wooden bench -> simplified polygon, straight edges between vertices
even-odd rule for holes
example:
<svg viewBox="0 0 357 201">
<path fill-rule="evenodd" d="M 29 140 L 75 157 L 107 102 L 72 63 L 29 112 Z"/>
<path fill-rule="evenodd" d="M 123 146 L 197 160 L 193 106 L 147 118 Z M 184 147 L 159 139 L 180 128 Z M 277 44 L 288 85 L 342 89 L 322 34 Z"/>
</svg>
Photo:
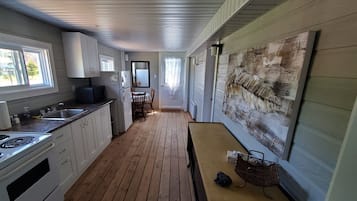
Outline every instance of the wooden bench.
<svg viewBox="0 0 357 201">
<path fill-rule="evenodd" d="M 248 183 L 243 187 L 239 187 L 245 182 L 234 172 L 234 166 L 228 163 L 226 157 L 226 152 L 229 150 L 237 150 L 246 154 L 247 151 L 232 135 L 222 123 L 200 123 L 190 122 L 188 128 L 188 142 L 187 146 L 190 162 L 189 167 L 190 165 L 195 191 L 197 201 L 271 201 L 269 198 L 265 197 L 262 188 Z M 278 186 L 271 187 L 265 188 L 265 192 L 275 201 L 280 201 L 289 200 L 289 199 Z M 216 175 L 220 170 L 230 176 L 233 182 L 231 186 L 227 188 L 219 187 L 214 181 Z"/>
</svg>

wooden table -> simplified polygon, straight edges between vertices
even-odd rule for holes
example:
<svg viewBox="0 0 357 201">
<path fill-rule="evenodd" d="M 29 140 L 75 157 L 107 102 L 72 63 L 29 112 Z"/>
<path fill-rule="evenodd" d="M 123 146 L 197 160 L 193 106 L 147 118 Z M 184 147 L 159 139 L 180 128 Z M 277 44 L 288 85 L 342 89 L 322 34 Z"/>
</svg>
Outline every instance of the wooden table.
<svg viewBox="0 0 357 201">
<path fill-rule="evenodd" d="M 264 196 L 262 187 L 255 186 L 251 184 L 247 183 L 245 187 L 239 187 L 245 182 L 234 172 L 234 166 L 228 163 L 226 159 L 226 152 L 229 150 L 237 150 L 246 154 L 246 149 L 239 143 L 225 127 L 222 123 L 195 123 L 191 122 L 188 127 L 188 147 L 187 147 L 190 159 L 190 164 L 195 190 L 197 201 L 272 201 Z M 233 182 L 231 186 L 227 188 L 219 187 L 214 181 L 216 175 L 220 170 L 230 176 Z M 283 192 L 277 186 L 265 188 L 265 192 L 276 201 L 289 200 Z"/>
</svg>

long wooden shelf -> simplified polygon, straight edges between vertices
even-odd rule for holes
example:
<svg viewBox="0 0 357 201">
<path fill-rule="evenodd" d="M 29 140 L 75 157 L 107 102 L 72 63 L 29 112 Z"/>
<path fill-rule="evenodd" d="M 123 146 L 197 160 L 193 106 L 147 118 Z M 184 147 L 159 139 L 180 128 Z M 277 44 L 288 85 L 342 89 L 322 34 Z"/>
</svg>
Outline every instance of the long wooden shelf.
<svg viewBox="0 0 357 201">
<path fill-rule="evenodd" d="M 226 154 L 227 150 L 238 150 L 244 153 L 248 151 L 239 143 L 225 127 L 222 123 L 199 123 L 191 122 L 188 127 L 189 131 L 188 150 L 190 157 L 191 168 L 196 192 L 197 200 L 201 201 L 205 200 L 210 201 L 235 201 L 239 200 L 250 201 L 272 201 L 264 196 L 262 187 L 255 186 L 251 184 L 247 183 L 245 187 L 239 187 L 245 182 L 234 172 L 234 166 L 228 163 L 226 159 Z M 220 170 L 230 176 L 233 182 L 231 186 L 227 188 L 220 187 L 214 183 L 215 176 Z M 276 186 L 265 188 L 265 192 L 273 198 L 272 200 L 279 201 L 289 200 L 287 196 Z M 205 195 L 201 196 L 203 192 Z"/>
</svg>

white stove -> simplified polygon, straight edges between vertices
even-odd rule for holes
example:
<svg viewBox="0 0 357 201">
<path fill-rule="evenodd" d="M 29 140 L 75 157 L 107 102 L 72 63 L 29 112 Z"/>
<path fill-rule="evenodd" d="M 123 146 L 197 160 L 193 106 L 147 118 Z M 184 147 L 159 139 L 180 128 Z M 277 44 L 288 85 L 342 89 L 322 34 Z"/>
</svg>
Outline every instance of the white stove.
<svg viewBox="0 0 357 201">
<path fill-rule="evenodd" d="M 39 147 L 50 142 L 52 139 L 50 134 L 37 133 L 31 132 L 0 132 L 0 170 L 17 160 L 35 150 Z"/>
<path fill-rule="evenodd" d="M 63 201 L 63 193 L 59 191 L 58 185 L 59 183 L 57 169 L 53 151 L 54 144 L 52 140 L 51 134 L 30 132 L 0 132 L 0 194 L 1 200 L 10 201 L 40 200 L 53 201 Z"/>
</svg>

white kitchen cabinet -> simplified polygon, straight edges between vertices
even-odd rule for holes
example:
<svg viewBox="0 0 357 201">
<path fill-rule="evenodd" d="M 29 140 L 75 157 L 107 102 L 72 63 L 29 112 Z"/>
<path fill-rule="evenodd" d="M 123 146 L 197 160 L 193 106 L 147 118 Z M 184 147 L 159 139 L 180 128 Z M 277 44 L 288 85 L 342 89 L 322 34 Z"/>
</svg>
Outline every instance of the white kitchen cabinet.
<svg viewBox="0 0 357 201">
<path fill-rule="evenodd" d="M 95 118 L 94 112 L 76 121 L 71 124 L 72 130 L 73 139 L 75 146 L 74 150 L 76 155 L 78 171 L 81 175 L 84 171 L 89 165 L 96 157 L 98 153 L 98 150 L 96 140 L 97 131 L 94 131 L 94 127 L 93 123 L 95 122 L 94 118 Z"/>
<path fill-rule="evenodd" d="M 56 147 L 55 148 L 57 163 L 60 175 L 60 184 L 61 190 L 65 193 L 73 184 L 76 180 L 87 168 L 105 148 L 110 143 L 112 135 L 112 131 L 110 119 L 110 112 L 109 103 L 99 109 L 75 121 L 64 127 L 58 129 L 52 132 Z"/>
<path fill-rule="evenodd" d="M 104 139 L 104 143 L 106 147 L 111 141 L 112 135 L 111 119 L 110 110 L 110 109 L 109 105 L 106 105 L 106 106 L 102 108 L 99 110 L 100 112 L 103 128 L 103 134 L 102 132 Z"/>
<path fill-rule="evenodd" d="M 85 120 L 86 119 L 82 118 L 72 123 L 71 124 L 72 134 L 74 145 L 75 143 L 74 150 L 76 158 L 77 170 L 79 175 L 81 175 L 83 173 L 89 162 L 88 159 L 88 155 L 86 151 L 85 139 L 84 131 Z"/>
<path fill-rule="evenodd" d="M 86 147 L 86 151 L 88 154 L 88 159 L 90 163 L 95 159 L 98 153 L 98 148 L 96 138 L 97 133 L 96 132 L 94 129 L 95 115 L 96 114 L 92 113 L 83 118 L 81 118 L 85 120 L 85 124 L 83 130 L 83 137 L 85 140 Z"/>
<path fill-rule="evenodd" d="M 94 112 L 95 117 L 94 120 L 94 127 L 96 135 L 96 140 L 98 147 L 99 152 L 100 152 L 104 149 L 106 145 L 104 143 L 105 138 L 104 133 L 104 127 L 102 123 L 101 116 L 101 110 L 103 109 L 101 109 Z"/>
<path fill-rule="evenodd" d="M 109 105 L 105 105 L 100 109 L 95 112 L 94 113 L 95 117 L 94 122 L 95 120 L 95 125 L 96 139 L 99 152 L 103 151 L 106 146 L 110 143 L 112 136 L 112 131 L 110 117 L 110 110 Z"/>
<path fill-rule="evenodd" d="M 63 32 L 62 34 L 64 50 L 65 59 L 67 68 L 67 76 L 73 78 L 83 78 L 96 77 L 100 76 L 99 60 L 97 40 L 96 39 L 78 32 Z"/>
<path fill-rule="evenodd" d="M 53 132 L 55 147 L 55 152 L 57 160 L 57 166 L 59 171 L 60 181 L 60 185 L 59 183 L 60 188 L 64 194 L 67 190 L 68 190 L 75 181 L 77 177 L 76 164 L 76 160 L 74 154 L 73 146 L 73 142 L 71 134 L 71 127 L 69 126 L 65 126 Z"/>
</svg>

